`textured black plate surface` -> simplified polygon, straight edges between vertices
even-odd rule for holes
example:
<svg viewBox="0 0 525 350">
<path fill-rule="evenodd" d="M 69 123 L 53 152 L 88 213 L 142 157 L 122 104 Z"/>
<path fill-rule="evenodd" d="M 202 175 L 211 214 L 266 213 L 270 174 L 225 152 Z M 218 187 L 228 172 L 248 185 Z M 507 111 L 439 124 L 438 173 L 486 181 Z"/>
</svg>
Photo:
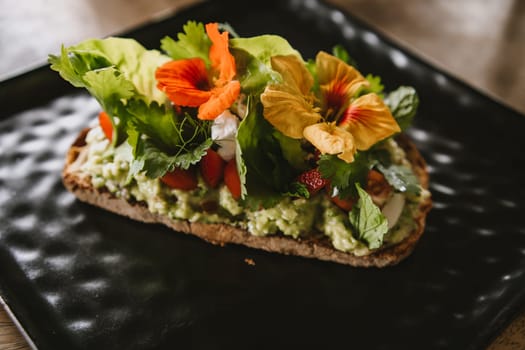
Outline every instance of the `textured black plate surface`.
<svg viewBox="0 0 525 350">
<path fill-rule="evenodd" d="M 363 72 L 381 75 L 388 91 L 402 84 L 416 86 L 422 101 L 418 119 L 410 133 L 429 163 L 435 207 L 428 218 L 428 228 L 414 254 L 399 265 L 388 269 L 357 269 L 340 265 L 266 253 L 236 246 L 216 247 L 190 236 L 176 234 L 163 227 L 137 223 L 78 202 L 61 186 L 60 175 L 64 154 L 79 130 L 95 119 L 99 106 L 89 97 L 70 88 L 46 67 L 3 83 L 0 88 L 3 115 L 0 124 L 0 293 L 39 349 L 216 349 L 329 348 L 336 345 L 361 349 L 476 349 L 485 347 L 525 303 L 525 188 L 522 184 L 525 177 L 525 118 L 487 98 L 400 49 L 348 15 L 315 1 L 267 1 L 263 4 L 211 2 L 180 12 L 175 17 L 130 33 L 150 47 L 157 47 L 161 36 L 175 34 L 188 19 L 229 22 L 243 37 L 271 32 L 284 36 L 308 58 L 339 43 L 345 44 Z M 247 265 L 245 258 L 254 259 L 255 266 Z"/>
</svg>

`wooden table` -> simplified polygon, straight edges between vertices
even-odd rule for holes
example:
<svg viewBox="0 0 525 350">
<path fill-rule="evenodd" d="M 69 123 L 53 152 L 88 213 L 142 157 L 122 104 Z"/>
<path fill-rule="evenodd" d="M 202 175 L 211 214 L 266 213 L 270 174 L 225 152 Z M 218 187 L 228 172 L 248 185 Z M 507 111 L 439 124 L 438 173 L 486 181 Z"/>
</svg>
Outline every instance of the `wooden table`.
<svg viewBox="0 0 525 350">
<path fill-rule="evenodd" d="M 328 0 L 363 19 L 398 43 L 491 96 L 525 114 L 525 1 L 517 0 L 347 0 Z M 155 14 L 175 12 L 179 7 L 198 2 L 194 0 L 138 0 L 131 2 L 124 0 L 107 1 L 95 0 L 80 0 L 65 2 L 56 0 L 44 2 L 11 0 L 4 0 L 0 14 L 0 52 L 12 51 L 10 57 L 2 57 L 0 68 L 0 80 L 22 69 L 26 70 L 43 62 L 48 53 L 55 52 L 62 42 L 69 46 L 87 37 L 102 36 L 119 32 L 143 22 Z M 521 311 L 516 320 L 496 338 L 488 350 L 512 350 L 525 349 L 525 312 Z M 30 349 L 5 311 L 0 308 L 0 350 L 21 350 Z M 63 31 L 65 25 L 69 30 Z M 33 32 L 40 33 L 34 37 Z"/>
</svg>

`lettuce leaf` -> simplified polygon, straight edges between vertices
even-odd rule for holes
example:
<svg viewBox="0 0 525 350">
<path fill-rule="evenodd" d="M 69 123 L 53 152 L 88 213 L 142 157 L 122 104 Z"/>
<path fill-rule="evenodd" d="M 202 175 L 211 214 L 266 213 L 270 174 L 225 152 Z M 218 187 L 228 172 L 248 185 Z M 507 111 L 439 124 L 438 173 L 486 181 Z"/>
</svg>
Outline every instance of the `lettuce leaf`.
<svg viewBox="0 0 525 350">
<path fill-rule="evenodd" d="M 62 78 L 70 82 L 73 86 L 81 88 L 86 88 L 91 95 L 95 98 L 106 112 L 111 116 L 113 127 L 116 132 L 115 143 L 120 144 L 125 138 L 125 130 L 126 122 L 123 118 L 117 125 L 114 118 L 123 105 L 123 101 L 135 95 L 139 95 L 133 83 L 114 65 L 111 62 L 107 56 L 98 51 L 78 51 L 73 48 L 66 48 L 62 46 L 60 56 L 56 56 L 50 55 L 49 60 L 51 64 L 51 69 L 58 71 Z"/>
<path fill-rule="evenodd" d="M 388 223 L 386 217 L 382 214 L 380 210 L 373 202 L 369 194 L 363 189 L 359 183 L 356 183 L 355 185 L 359 198 L 357 202 L 353 207 L 349 214 L 349 220 L 355 231 L 356 238 L 366 243 L 369 249 L 376 249 L 382 246 L 384 236 L 388 231 Z"/>
<path fill-rule="evenodd" d="M 137 93 L 145 97 L 149 101 L 156 101 L 160 103 L 168 102 L 165 94 L 156 88 L 155 73 L 157 67 L 168 61 L 169 57 L 162 55 L 158 50 L 147 50 L 135 40 L 122 38 L 111 37 L 104 39 L 94 39 L 85 41 L 77 45 L 63 50 L 59 61 L 57 61 L 56 56 L 50 56 L 51 68 L 60 72 L 59 68 L 65 63 L 70 62 L 76 76 L 71 78 L 85 82 L 82 87 L 89 87 L 89 83 L 82 79 L 86 73 L 94 70 L 112 67 L 120 73 L 123 77 L 134 85 Z M 71 81 L 68 78 L 61 74 L 66 80 Z"/>
<path fill-rule="evenodd" d="M 301 57 L 298 51 L 292 48 L 290 44 L 282 37 L 275 35 L 263 35 L 249 38 L 232 38 L 230 41 L 230 51 L 235 57 L 237 68 L 237 75 L 241 84 L 242 90 L 246 93 L 256 95 L 262 93 L 266 85 L 270 83 L 275 83 L 281 80 L 280 74 L 272 70 L 271 65 L 271 57 L 278 55 L 294 55 Z"/>
<path fill-rule="evenodd" d="M 232 47 L 231 52 L 235 58 L 237 69 L 237 78 L 240 82 L 242 91 L 247 94 L 257 95 L 261 94 L 268 83 L 277 83 L 280 79 L 280 74 L 274 71 L 268 66 L 245 50 L 233 48 Z"/>
<path fill-rule="evenodd" d="M 271 57 L 279 55 L 295 55 L 302 59 L 300 53 L 291 46 L 287 40 L 282 37 L 275 35 L 262 35 L 248 38 L 232 38 L 230 41 L 231 48 L 235 49 L 239 49 L 247 52 L 268 67 L 271 67 Z"/>
<path fill-rule="evenodd" d="M 174 60 L 185 59 L 198 57 L 204 60 L 208 66 L 210 64 L 209 57 L 209 49 L 211 45 L 211 41 L 206 33 L 203 23 L 192 21 L 188 21 L 183 27 L 183 31 L 177 35 L 177 41 L 168 36 L 164 37 L 161 41 L 161 49 Z"/>
<path fill-rule="evenodd" d="M 293 139 L 284 135 L 280 132 L 274 128 L 273 136 L 279 143 L 283 156 L 292 167 L 301 172 L 307 170 L 308 166 L 306 160 L 307 156 L 307 152 L 302 148 L 301 140 L 297 139 Z"/>
<path fill-rule="evenodd" d="M 159 104 L 169 103 L 164 93 L 157 89 L 154 73 L 158 66 L 169 60 L 169 57 L 162 55 L 159 51 L 146 49 L 134 40 L 119 38 L 107 38 L 87 40 L 77 45 L 66 48 L 62 46 L 60 56 L 49 55 L 49 61 L 52 69 L 58 72 L 66 80 L 76 87 L 85 88 L 100 104 L 103 110 L 109 114 L 117 137 L 114 138 L 114 143 L 119 144 L 127 138 L 127 131 L 128 123 L 126 111 L 130 109 L 126 102 L 131 99 L 143 100 L 147 103 L 155 102 Z"/>
</svg>

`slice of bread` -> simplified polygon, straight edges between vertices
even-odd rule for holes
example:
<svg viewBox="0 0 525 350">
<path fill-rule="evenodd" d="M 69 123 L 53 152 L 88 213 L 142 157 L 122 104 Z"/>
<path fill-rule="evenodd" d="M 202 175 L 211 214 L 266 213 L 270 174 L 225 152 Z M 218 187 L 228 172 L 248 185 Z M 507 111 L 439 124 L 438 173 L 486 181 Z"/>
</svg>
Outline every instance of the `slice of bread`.
<svg viewBox="0 0 525 350">
<path fill-rule="evenodd" d="M 359 256 L 337 250 L 332 245 L 329 239 L 323 235 L 318 235 L 297 239 L 281 235 L 255 236 L 242 229 L 224 224 L 210 224 L 171 219 L 166 216 L 151 213 L 142 202 L 131 202 L 115 196 L 105 188 L 96 188 L 92 186 L 90 176 L 81 170 L 81 166 L 86 158 L 85 139 L 88 129 L 82 131 L 68 152 L 62 175 L 64 186 L 80 200 L 129 218 L 147 223 L 161 223 L 176 231 L 195 235 L 209 242 L 220 245 L 231 243 L 244 245 L 250 247 L 283 254 L 312 258 L 360 267 L 381 267 L 396 264 L 409 255 L 413 250 L 422 235 L 425 225 L 426 216 L 432 205 L 431 199 L 427 198 L 420 203 L 415 221 L 415 229 L 403 240 L 397 244 L 376 250 L 369 255 Z M 423 188 L 428 188 L 429 178 L 425 161 L 412 142 L 406 136 L 402 135 L 396 139 L 398 143 L 404 149 Z"/>
</svg>

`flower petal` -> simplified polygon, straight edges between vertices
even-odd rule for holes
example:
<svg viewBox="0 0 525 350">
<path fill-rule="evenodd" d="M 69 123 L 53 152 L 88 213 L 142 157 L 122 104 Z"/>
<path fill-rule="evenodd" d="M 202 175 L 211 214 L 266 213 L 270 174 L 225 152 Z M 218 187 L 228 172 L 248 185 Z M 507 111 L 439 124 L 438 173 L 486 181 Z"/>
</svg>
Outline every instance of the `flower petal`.
<svg viewBox="0 0 525 350">
<path fill-rule="evenodd" d="M 297 139 L 303 138 L 303 129 L 308 126 L 316 123 L 321 119 L 321 115 L 313 108 L 313 96 L 310 91 L 313 84 L 313 78 L 306 68 L 303 62 L 296 56 L 291 55 L 289 56 L 275 56 L 271 58 L 272 68 L 280 74 L 283 80 L 281 84 L 274 84 L 267 86 L 260 98 L 264 108 L 264 116 L 274 127 L 285 135 Z"/>
<path fill-rule="evenodd" d="M 389 109 L 378 95 L 373 93 L 369 93 L 358 98 L 352 102 L 350 106 L 346 111 L 340 122 L 339 126 L 347 130 L 353 135 L 357 149 L 362 150 L 366 150 L 376 143 L 396 133 L 401 131 L 397 123 L 391 113 Z"/>
<path fill-rule="evenodd" d="M 211 90 L 211 94 L 208 100 L 200 105 L 198 112 L 198 118 L 204 120 L 213 120 L 221 114 L 232 105 L 240 94 L 240 82 L 235 80 L 229 82 L 225 85 L 220 87 L 216 87 Z"/>
<path fill-rule="evenodd" d="M 211 126 L 211 138 L 220 148 L 216 151 L 225 161 L 229 161 L 235 157 L 236 147 L 236 137 L 239 124 L 239 120 L 236 115 L 235 115 L 228 110 L 225 110 L 222 114 L 215 118 Z"/>
<path fill-rule="evenodd" d="M 343 61 L 325 52 L 321 51 L 316 55 L 316 66 L 319 83 L 323 99 L 323 110 L 328 118 L 333 114 L 337 114 L 342 108 L 345 108 L 350 100 L 361 87 L 369 85 L 368 81 L 353 67 L 347 64 Z"/>
<path fill-rule="evenodd" d="M 285 135 L 292 138 L 299 139 L 303 137 L 303 131 L 305 127 L 317 123 L 321 118 L 320 114 L 316 112 L 310 104 L 305 100 L 303 96 L 283 85 L 269 85 L 261 96 L 261 100 L 264 107 L 264 118 L 277 129 Z"/>
<path fill-rule="evenodd" d="M 304 62 L 298 57 L 294 55 L 290 55 L 286 56 L 275 56 L 271 58 L 272 69 L 280 73 L 283 80 L 283 84 L 297 89 L 300 94 L 304 96 L 309 96 L 311 93 L 311 89 L 314 83 L 313 78 L 310 73 L 306 68 Z"/>
<path fill-rule="evenodd" d="M 205 63 L 201 58 L 194 58 L 190 59 L 178 60 L 167 62 L 156 70 L 155 76 L 157 80 L 157 86 L 160 90 L 165 92 L 168 97 L 174 104 L 182 106 L 197 107 L 209 99 L 210 95 L 208 78 Z"/>
<path fill-rule="evenodd" d="M 219 32 L 217 23 L 208 23 L 205 27 L 212 44 L 209 51 L 209 55 L 212 67 L 218 74 L 218 81 L 214 83 L 217 85 L 221 85 L 225 84 L 234 78 L 236 74 L 235 60 L 229 51 L 228 32 L 219 33 Z"/>
<path fill-rule="evenodd" d="M 332 123 L 319 123 L 306 127 L 304 130 L 304 137 L 316 147 L 323 154 L 337 154 L 339 158 L 347 162 L 348 163 L 353 162 L 356 149 L 353 137 L 349 132 L 336 126 Z"/>
</svg>

